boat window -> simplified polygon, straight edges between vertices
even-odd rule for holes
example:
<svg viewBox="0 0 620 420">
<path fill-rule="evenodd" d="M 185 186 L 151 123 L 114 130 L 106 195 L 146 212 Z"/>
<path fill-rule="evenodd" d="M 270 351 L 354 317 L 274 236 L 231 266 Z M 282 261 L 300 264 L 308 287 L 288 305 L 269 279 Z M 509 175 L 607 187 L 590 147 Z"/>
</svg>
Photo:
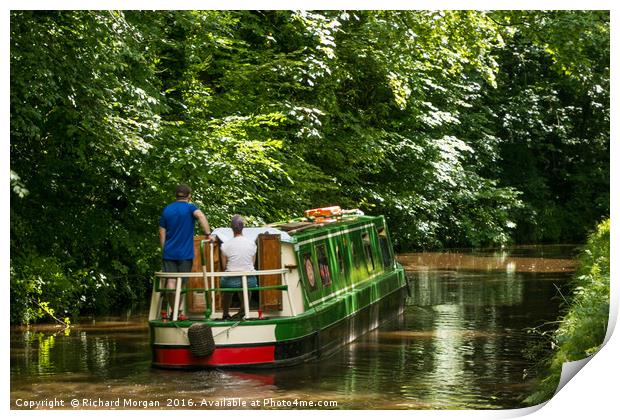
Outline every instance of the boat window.
<svg viewBox="0 0 620 420">
<path fill-rule="evenodd" d="M 323 286 L 327 286 L 331 285 L 331 279 L 330 275 L 328 259 L 325 245 L 321 244 L 316 247 L 317 260 L 319 268 L 319 272 Z"/>
<path fill-rule="evenodd" d="M 387 268 L 393 265 L 393 261 L 392 259 L 389 241 L 386 229 L 381 229 L 378 234 L 382 257 L 384 267 Z"/>
<path fill-rule="evenodd" d="M 351 258 L 352 264 L 354 267 L 354 269 L 359 269 L 361 264 L 361 260 L 360 262 L 361 257 L 360 255 L 358 242 L 357 238 L 353 237 L 351 239 L 351 247 L 350 245 L 351 253 Z"/>
<path fill-rule="evenodd" d="M 373 272 L 375 269 L 375 265 L 372 250 L 371 242 L 369 233 L 365 232 L 362 236 L 362 240 L 363 246 L 366 262 L 367 268 L 369 272 Z"/>
<path fill-rule="evenodd" d="M 306 278 L 311 289 L 316 289 L 316 282 L 314 274 L 314 269 L 313 267 L 311 253 L 307 252 L 302 255 L 302 259 L 304 268 L 305 268 Z"/>
<path fill-rule="evenodd" d="M 340 277 L 342 279 L 344 279 L 345 275 L 345 265 L 344 258 L 342 252 L 342 248 L 340 244 L 336 244 L 336 254 L 338 265 Z"/>
</svg>

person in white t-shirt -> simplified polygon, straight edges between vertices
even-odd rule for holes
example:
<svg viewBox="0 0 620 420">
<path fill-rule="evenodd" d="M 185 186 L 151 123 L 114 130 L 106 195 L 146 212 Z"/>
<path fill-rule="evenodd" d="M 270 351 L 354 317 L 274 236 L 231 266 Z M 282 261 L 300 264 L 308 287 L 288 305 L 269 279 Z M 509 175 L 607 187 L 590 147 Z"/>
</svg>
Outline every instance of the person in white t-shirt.
<svg viewBox="0 0 620 420">
<path fill-rule="evenodd" d="M 244 220 L 239 214 L 232 217 L 231 226 L 234 236 L 233 238 L 223 243 L 221 247 L 222 265 L 229 272 L 242 271 L 240 272 L 254 271 L 254 266 L 257 247 L 255 243 L 243 236 Z M 242 287 L 242 276 L 221 277 L 221 287 L 226 288 L 238 288 Z M 223 292 L 222 297 L 223 319 L 230 319 L 229 309 L 234 292 Z M 257 287 L 258 284 L 257 277 L 253 275 L 247 275 L 247 281 L 248 287 Z M 244 316 L 243 294 L 239 291 L 239 296 L 241 304 L 240 312 L 233 317 L 235 318 Z"/>
</svg>

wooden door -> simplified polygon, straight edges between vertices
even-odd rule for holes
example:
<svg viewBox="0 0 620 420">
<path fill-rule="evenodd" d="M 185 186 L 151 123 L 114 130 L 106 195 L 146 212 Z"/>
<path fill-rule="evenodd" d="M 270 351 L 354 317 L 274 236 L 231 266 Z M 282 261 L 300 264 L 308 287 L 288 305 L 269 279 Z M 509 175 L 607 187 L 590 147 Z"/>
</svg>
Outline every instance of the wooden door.
<svg viewBox="0 0 620 420">
<path fill-rule="evenodd" d="M 206 308 L 204 293 L 197 292 L 188 293 L 187 301 L 188 315 L 203 314 Z M 202 262 L 200 252 L 200 242 L 208 238 L 205 236 L 194 236 L 194 256 L 192 272 L 202 272 Z M 214 247 L 213 258 L 214 266 L 213 271 L 220 271 L 220 262 L 219 241 L 213 243 Z M 204 260 L 206 264 L 207 273 L 211 271 L 211 255 L 209 242 L 204 244 Z M 205 288 L 203 277 L 189 278 L 189 288 Z M 219 310 L 220 306 L 219 294 L 216 294 L 216 310 Z M 219 277 L 215 277 L 215 287 L 219 287 Z"/>
<path fill-rule="evenodd" d="M 265 270 L 278 269 L 282 268 L 281 261 L 281 255 L 280 236 L 272 234 L 258 234 L 258 270 Z M 282 290 L 266 290 L 260 292 L 260 306 L 263 311 L 278 311 L 282 310 Z M 282 285 L 282 275 L 277 274 L 275 275 L 262 275 L 259 280 L 259 286 Z"/>
</svg>

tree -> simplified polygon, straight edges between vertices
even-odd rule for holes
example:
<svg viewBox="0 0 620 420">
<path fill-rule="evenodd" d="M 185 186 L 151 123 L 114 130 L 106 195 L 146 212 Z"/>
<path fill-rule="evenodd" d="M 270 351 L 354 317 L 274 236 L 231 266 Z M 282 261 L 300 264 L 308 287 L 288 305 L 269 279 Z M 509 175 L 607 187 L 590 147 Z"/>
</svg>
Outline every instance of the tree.
<svg viewBox="0 0 620 420">
<path fill-rule="evenodd" d="M 22 322 L 43 316 L 40 303 L 62 315 L 122 306 L 145 299 L 150 274 L 158 268 L 160 255 L 156 234 L 157 219 L 177 183 L 186 181 L 194 187 L 194 197 L 214 226 L 226 225 L 234 213 L 246 214 L 248 222 L 259 224 L 298 217 L 305 208 L 336 204 L 386 215 L 399 249 L 502 245 L 513 241 L 580 239 L 590 224 L 609 210 L 609 17 L 605 12 L 345 11 L 17 11 L 11 13 L 11 241 L 12 320 Z"/>
</svg>

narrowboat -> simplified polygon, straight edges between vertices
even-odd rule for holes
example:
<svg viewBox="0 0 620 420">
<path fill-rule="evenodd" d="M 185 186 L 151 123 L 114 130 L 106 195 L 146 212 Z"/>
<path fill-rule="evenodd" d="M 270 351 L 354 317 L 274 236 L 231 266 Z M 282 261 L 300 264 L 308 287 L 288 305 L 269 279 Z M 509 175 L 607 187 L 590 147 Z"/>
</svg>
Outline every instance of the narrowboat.
<svg viewBox="0 0 620 420">
<path fill-rule="evenodd" d="M 326 356 L 404 310 L 407 285 L 404 269 L 396 262 L 384 216 L 368 216 L 357 210 L 345 210 L 335 207 L 306 210 L 304 217 L 262 227 L 245 227 L 243 235 L 257 242 L 256 271 L 227 273 L 220 266 L 220 245 L 233 236 L 231 228 L 216 228 L 209 239 L 198 236 L 194 239 L 195 256 L 192 273 L 155 273 L 149 316 L 153 366 L 165 368 L 266 368 L 291 365 Z M 221 295 L 226 292 L 244 296 L 233 303 L 232 314 L 235 304 L 243 315 L 235 319 L 222 319 Z M 242 276 L 242 288 L 223 288 L 219 286 L 220 278 L 231 275 Z M 258 287 L 247 287 L 248 275 L 257 275 Z"/>
</svg>

